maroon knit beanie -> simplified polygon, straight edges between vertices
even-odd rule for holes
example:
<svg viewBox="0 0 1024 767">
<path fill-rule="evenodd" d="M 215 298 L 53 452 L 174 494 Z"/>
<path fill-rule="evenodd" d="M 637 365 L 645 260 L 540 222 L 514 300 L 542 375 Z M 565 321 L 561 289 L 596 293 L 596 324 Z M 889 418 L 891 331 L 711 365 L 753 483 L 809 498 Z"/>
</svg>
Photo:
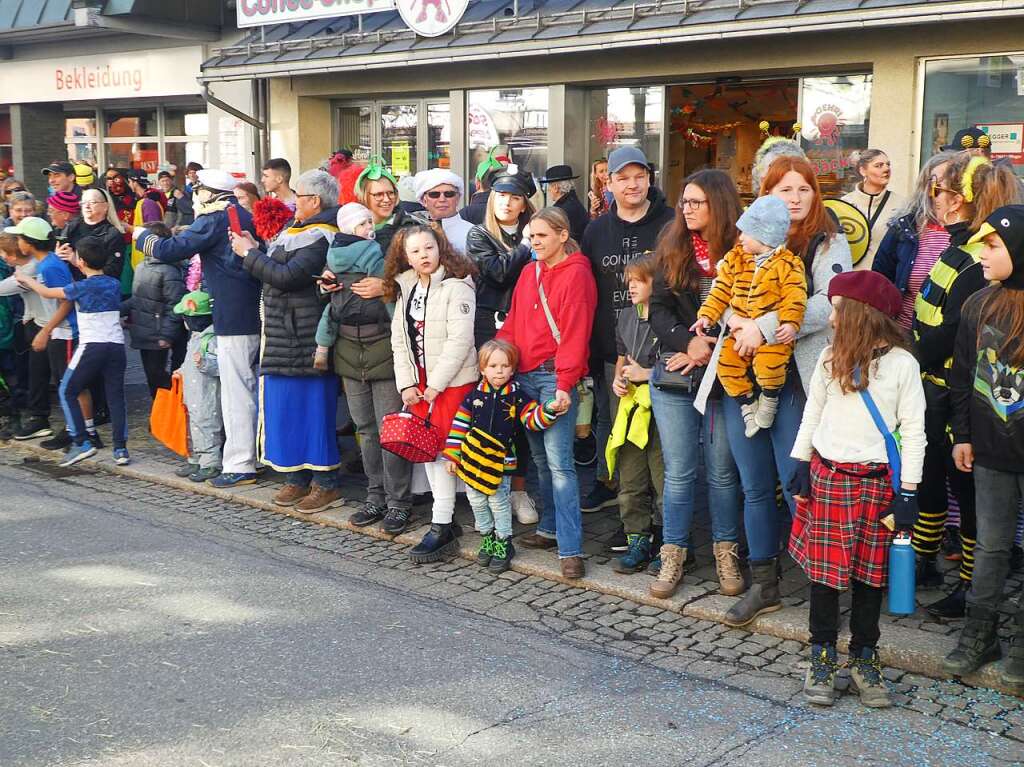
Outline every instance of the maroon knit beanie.
<svg viewBox="0 0 1024 767">
<path fill-rule="evenodd" d="M 868 304 L 891 318 L 896 318 L 900 313 L 902 302 L 902 295 L 895 285 L 879 273 L 871 271 L 850 271 L 835 275 L 829 283 L 828 294 L 829 299 L 839 296 Z"/>
</svg>

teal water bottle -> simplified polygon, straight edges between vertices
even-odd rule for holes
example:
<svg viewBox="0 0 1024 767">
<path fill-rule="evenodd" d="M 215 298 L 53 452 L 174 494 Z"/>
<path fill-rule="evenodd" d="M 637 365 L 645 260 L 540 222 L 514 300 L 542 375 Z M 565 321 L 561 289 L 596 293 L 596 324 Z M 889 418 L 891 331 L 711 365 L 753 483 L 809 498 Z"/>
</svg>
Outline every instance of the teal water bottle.
<svg viewBox="0 0 1024 767">
<path fill-rule="evenodd" d="M 889 552 L 888 595 L 888 610 L 891 615 L 911 615 L 916 611 L 915 592 L 915 553 L 911 544 L 911 536 L 902 530 L 893 538 Z"/>
</svg>

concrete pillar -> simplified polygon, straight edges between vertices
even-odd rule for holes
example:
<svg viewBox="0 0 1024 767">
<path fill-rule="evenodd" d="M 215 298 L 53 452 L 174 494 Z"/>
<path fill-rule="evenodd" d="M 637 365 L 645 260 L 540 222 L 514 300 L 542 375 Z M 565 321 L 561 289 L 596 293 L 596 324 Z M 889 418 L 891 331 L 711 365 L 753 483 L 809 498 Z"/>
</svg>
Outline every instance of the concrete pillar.
<svg viewBox="0 0 1024 767">
<path fill-rule="evenodd" d="M 873 78 L 871 92 L 871 117 L 869 131 L 869 147 L 882 149 L 889 154 L 893 164 L 890 188 L 901 195 L 908 195 L 918 172 L 920 135 L 917 130 L 916 117 L 918 110 L 916 95 L 916 61 L 914 56 L 902 49 L 892 49 L 879 54 L 873 65 Z"/>
<path fill-rule="evenodd" d="M 467 147 L 467 128 L 466 93 L 462 90 L 449 90 L 450 119 L 450 171 L 472 183 L 472 180 L 466 166 L 468 154 Z M 471 188 L 467 188 L 467 201 L 472 192 Z"/>
<path fill-rule="evenodd" d="M 330 157 L 333 150 L 333 126 L 330 100 L 325 98 L 299 97 L 298 102 L 298 135 L 299 141 L 298 152 L 289 159 L 293 166 L 293 175 L 296 170 L 294 157 L 298 160 L 298 174 L 318 167 Z"/>
<path fill-rule="evenodd" d="M 574 183 L 581 200 L 585 198 L 586 182 L 587 144 L 589 140 L 586 111 L 586 90 L 558 84 L 549 87 L 548 158 L 548 165 L 569 164 L 581 178 Z"/>
<path fill-rule="evenodd" d="M 45 199 L 48 187 L 47 180 L 39 171 L 56 160 L 66 160 L 65 127 L 63 105 L 58 103 L 37 103 L 33 104 L 13 104 L 10 108 L 14 166 L 17 176 L 23 180 L 29 190 L 38 197 Z"/>
</svg>

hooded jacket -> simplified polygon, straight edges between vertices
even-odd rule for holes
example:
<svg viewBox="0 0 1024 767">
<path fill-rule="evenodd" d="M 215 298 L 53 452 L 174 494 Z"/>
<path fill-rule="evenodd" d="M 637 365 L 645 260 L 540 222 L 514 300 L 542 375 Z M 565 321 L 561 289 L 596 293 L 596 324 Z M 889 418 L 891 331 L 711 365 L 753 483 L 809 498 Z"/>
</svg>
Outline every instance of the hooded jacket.
<svg viewBox="0 0 1024 767">
<path fill-rule="evenodd" d="M 364 299 L 352 292 L 350 286 L 367 275 L 379 277 L 383 274 L 384 258 L 379 245 L 374 241 L 339 232 L 327 253 L 327 266 L 338 278 L 343 288 L 330 294 L 330 304 L 324 309 L 316 333 L 316 341 L 319 346 L 334 347 L 334 371 L 344 377 L 363 381 L 394 379 L 394 374 L 390 338 L 391 315 L 388 306 L 380 298 Z"/>
<path fill-rule="evenodd" d="M 516 345 L 520 352 L 519 371 L 531 372 L 546 362 L 553 360 L 558 389 L 568 393 L 587 374 L 590 342 L 597 297 L 597 289 L 590 263 L 582 253 L 574 253 L 552 268 L 537 262 L 523 269 L 513 294 L 511 309 L 496 337 Z M 561 343 L 556 342 L 542 307 L 538 289 L 538 270 L 550 310 L 561 337 Z M 614 326 L 610 340 L 614 354 Z"/>
<path fill-rule="evenodd" d="M 653 186 L 648 193 L 649 209 L 639 221 L 626 222 L 618 216 L 617 203 L 613 202 L 610 209 L 587 226 L 580 244 L 582 253 L 590 261 L 597 287 L 597 308 L 593 323 L 592 350 L 595 361 L 614 363 L 616 358 L 615 339 L 616 322 L 619 311 L 630 304 L 624 274 L 626 266 L 631 262 L 654 252 L 660 232 L 674 217 L 673 210 L 666 205 L 664 195 Z"/>
<path fill-rule="evenodd" d="M 172 310 L 186 292 L 181 264 L 167 264 L 147 256 L 134 271 L 131 297 L 122 302 L 121 308 L 130 312 L 130 322 L 129 331 L 133 347 L 137 349 L 159 349 L 161 339 L 172 345 L 183 333 L 182 317 Z"/>
<path fill-rule="evenodd" d="M 447 277 L 442 265 L 432 274 L 427 294 L 423 335 L 427 387 L 442 392 L 448 388 L 476 382 L 479 378 L 473 330 L 473 322 L 475 311 L 475 290 L 472 278 Z M 414 351 L 409 335 L 407 303 L 419 278 L 414 270 L 408 269 L 396 276 L 399 291 L 391 327 L 391 336 L 396 384 L 399 391 L 419 384 Z"/>
<path fill-rule="evenodd" d="M 138 238 L 135 245 L 144 253 L 166 263 L 174 263 L 190 259 L 197 253 L 201 258 L 204 281 L 213 300 L 213 321 L 217 336 L 257 335 L 260 331 L 259 302 L 261 283 L 245 270 L 242 262 L 231 249 L 228 236 L 229 222 L 226 207 L 231 204 L 236 207 L 241 227 L 256 237 L 251 214 L 239 205 L 233 196 L 228 196 L 222 204 L 211 205 L 207 212 L 201 212 L 187 230 L 170 238 L 161 239 L 156 235 L 148 232 Z"/>
<path fill-rule="evenodd" d="M 977 464 L 993 470 L 1019 474 L 1024 466 L 1024 368 L 1015 367 L 998 354 L 1009 328 L 986 325 L 980 327 L 982 306 L 994 292 L 1008 288 L 993 285 L 973 295 L 964 304 L 956 337 L 953 364 L 948 377 L 951 394 L 951 426 L 955 443 L 971 443 Z"/>
<path fill-rule="evenodd" d="M 313 367 L 316 332 L 323 308 L 315 280 L 324 270 L 328 248 L 336 233 L 337 207 L 330 207 L 299 225 L 291 224 L 271 243 L 269 255 L 253 248 L 244 257 L 244 268 L 263 283 L 263 333 L 260 366 L 262 373 L 289 376 L 315 376 L 324 374 Z"/>
</svg>

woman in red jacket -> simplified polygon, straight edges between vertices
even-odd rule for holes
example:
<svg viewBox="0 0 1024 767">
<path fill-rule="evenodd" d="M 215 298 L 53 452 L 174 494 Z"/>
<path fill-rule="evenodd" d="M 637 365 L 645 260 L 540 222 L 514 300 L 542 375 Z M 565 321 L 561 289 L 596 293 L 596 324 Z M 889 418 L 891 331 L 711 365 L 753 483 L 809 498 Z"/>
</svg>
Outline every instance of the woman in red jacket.
<svg viewBox="0 0 1024 767">
<path fill-rule="evenodd" d="M 520 352 L 518 379 L 527 397 L 542 402 L 554 400 L 557 412 L 563 414 L 548 431 L 527 434 L 541 483 L 543 510 L 536 532 L 520 541 L 525 548 L 558 548 L 562 575 L 567 578 L 583 577 L 582 524 L 573 449 L 577 403 L 576 385 L 587 373 L 591 329 L 597 301 L 597 290 L 590 263 L 569 235 L 569 221 L 559 208 L 547 207 L 533 216 L 528 227 L 529 239 L 537 260 L 523 269 L 513 293 L 510 311 L 497 337 L 516 345 Z"/>
</svg>

